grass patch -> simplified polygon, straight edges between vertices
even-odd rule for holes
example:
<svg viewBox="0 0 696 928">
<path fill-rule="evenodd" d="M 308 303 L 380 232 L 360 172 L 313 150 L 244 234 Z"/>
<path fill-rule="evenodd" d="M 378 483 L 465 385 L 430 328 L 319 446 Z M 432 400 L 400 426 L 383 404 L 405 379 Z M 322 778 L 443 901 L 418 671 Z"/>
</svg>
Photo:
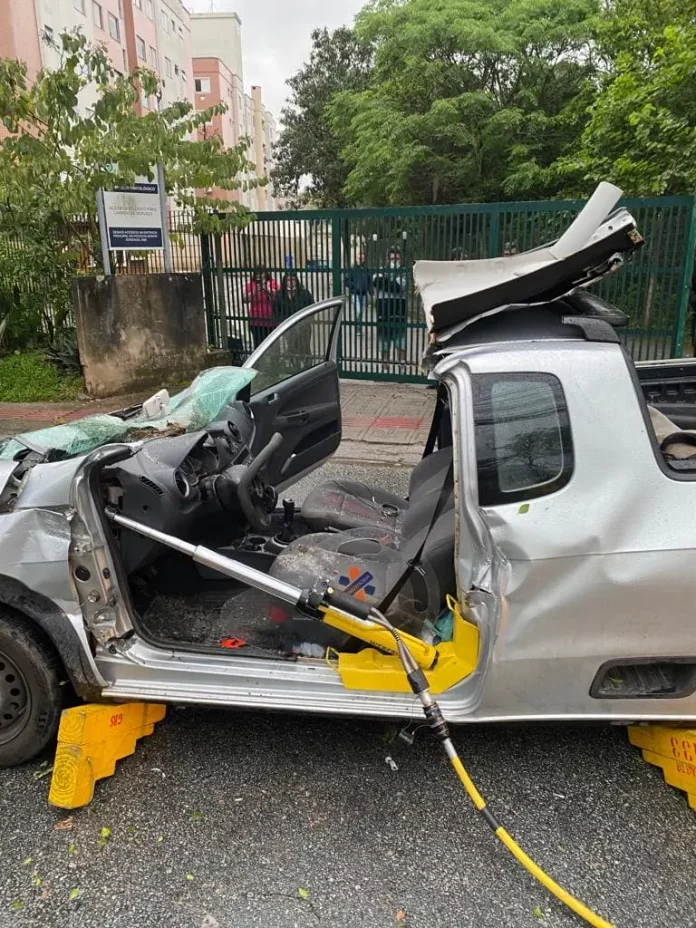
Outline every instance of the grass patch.
<svg viewBox="0 0 696 928">
<path fill-rule="evenodd" d="M 20 354 L 13 354 L 0 358 L 0 402 L 39 402 L 44 401 L 55 402 L 75 400 L 84 389 L 83 379 L 76 377 L 65 377 L 53 365 L 49 363 L 41 352 L 28 352 Z"/>
</svg>

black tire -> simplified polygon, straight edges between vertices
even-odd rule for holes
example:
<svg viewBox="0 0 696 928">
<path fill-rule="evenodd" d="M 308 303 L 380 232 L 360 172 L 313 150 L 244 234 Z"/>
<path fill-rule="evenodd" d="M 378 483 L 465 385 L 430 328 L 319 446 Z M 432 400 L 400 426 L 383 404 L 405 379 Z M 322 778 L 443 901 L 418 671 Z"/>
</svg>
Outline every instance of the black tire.
<svg viewBox="0 0 696 928">
<path fill-rule="evenodd" d="M 40 630 L 32 626 L 28 619 L 3 609 L 0 613 L 0 768 L 13 766 L 28 762 L 41 753 L 56 736 L 62 707 L 62 690 L 59 684 L 62 667 L 57 655 Z"/>
</svg>

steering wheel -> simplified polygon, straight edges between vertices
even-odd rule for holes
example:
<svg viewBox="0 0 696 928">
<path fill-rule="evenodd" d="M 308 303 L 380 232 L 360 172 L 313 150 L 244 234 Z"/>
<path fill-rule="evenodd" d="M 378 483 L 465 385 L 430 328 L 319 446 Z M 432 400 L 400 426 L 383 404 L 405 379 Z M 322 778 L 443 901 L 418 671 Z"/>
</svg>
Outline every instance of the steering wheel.
<svg viewBox="0 0 696 928">
<path fill-rule="evenodd" d="M 237 500 L 250 526 L 255 530 L 263 532 L 270 527 L 271 517 L 266 505 L 266 497 L 265 488 L 261 488 L 257 479 L 260 472 L 283 442 L 283 436 L 279 433 L 274 433 L 268 443 L 253 459 L 249 464 L 234 465 L 221 473 L 215 480 L 215 492 L 222 506 L 227 509 L 232 509 Z"/>
</svg>

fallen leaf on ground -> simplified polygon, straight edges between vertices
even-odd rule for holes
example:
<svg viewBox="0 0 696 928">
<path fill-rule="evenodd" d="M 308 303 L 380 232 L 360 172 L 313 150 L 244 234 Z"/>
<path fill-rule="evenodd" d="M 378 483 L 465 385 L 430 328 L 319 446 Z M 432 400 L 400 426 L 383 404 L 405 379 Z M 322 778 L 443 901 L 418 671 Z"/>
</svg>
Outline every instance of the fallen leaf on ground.
<svg viewBox="0 0 696 928">
<path fill-rule="evenodd" d="M 27 866 L 31 864 L 32 862 L 32 858 L 33 857 L 29 856 L 23 860 L 22 864 L 23 866 Z"/>
<path fill-rule="evenodd" d="M 58 822 L 54 826 L 54 830 L 70 830 L 73 826 L 73 817 L 69 817 Z"/>
<path fill-rule="evenodd" d="M 537 906 L 533 911 L 533 915 L 537 918 L 543 918 L 543 912 L 541 908 L 542 907 Z"/>
<path fill-rule="evenodd" d="M 42 884 L 42 880 L 39 876 L 35 876 L 32 881 L 32 884 L 37 887 L 40 887 Z"/>
<path fill-rule="evenodd" d="M 190 816 L 191 820 L 198 820 L 202 819 L 203 815 L 201 812 L 197 811 L 193 811 Z"/>
<path fill-rule="evenodd" d="M 165 835 L 159 835 L 157 839 L 157 843 L 163 843 L 165 839 L 164 836 Z"/>
<path fill-rule="evenodd" d="M 71 855 L 76 853 L 77 851 L 77 845 L 71 842 L 68 846 L 68 853 Z"/>
<path fill-rule="evenodd" d="M 19 911 L 23 909 L 24 905 L 23 901 L 17 900 L 10 904 L 10 909 L 13 911 Z"/>
<path fill-rule="evenodd" d="M 405 921 L 406 917 L 406 912 L 402 909 L 398 909 L 396 915 L 396 920 L 399 921 Z"/>
<path fill-rule="evenodd" d="M 110 838 L 112 834 L 111 830 L 107 827 L 103 827 L 100 832 L 100 836 L 102 839 L 106 839 Z"/>
<path fill-rule="evenodd" d="M 191 873 L 187 873 L 186 876 L 186 880 L 189 881 L 193 881 L 195 878 L 193 874 Z"/>
<path fill-rule="evenodd" d="M 298 897 L 303 900 L 308 900 L 310 895 L 308 890 L 304 887 L 300 887 L 297 891 Z"/>
<path fill-rule="evenodd" d="M 79 888 L 74 888 L 69 891 L 68 896 L 68 901 L 73 901 L 80 897 L 81 892 Z"/>
<path fill-rule="evenodd" d="M 34 772 L 33 777 L 36 780 L 40 780 L 44 778 L 53 772 L 54 767 L 52 765 L 42 770 L 38 770 Z"/>
</svg>

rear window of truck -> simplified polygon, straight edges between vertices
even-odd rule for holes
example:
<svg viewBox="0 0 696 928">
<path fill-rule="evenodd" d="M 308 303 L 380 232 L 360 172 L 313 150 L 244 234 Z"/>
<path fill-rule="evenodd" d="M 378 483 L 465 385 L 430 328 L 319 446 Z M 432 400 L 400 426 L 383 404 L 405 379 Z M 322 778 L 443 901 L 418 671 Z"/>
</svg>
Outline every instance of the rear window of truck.
<svg viewBox="0 0 696 928">
<path fill-rule="evenodd" d="M 492 506 L 529 500 L 555 492 L 567 484 L 573 471 L 573 452 L 571 431 L 565 399 L 560 382 L 552 375 L 532 373 L 474 375 L 472 379 L 474 395 L 474 414 L 480 506 Z"/>
</svg>

